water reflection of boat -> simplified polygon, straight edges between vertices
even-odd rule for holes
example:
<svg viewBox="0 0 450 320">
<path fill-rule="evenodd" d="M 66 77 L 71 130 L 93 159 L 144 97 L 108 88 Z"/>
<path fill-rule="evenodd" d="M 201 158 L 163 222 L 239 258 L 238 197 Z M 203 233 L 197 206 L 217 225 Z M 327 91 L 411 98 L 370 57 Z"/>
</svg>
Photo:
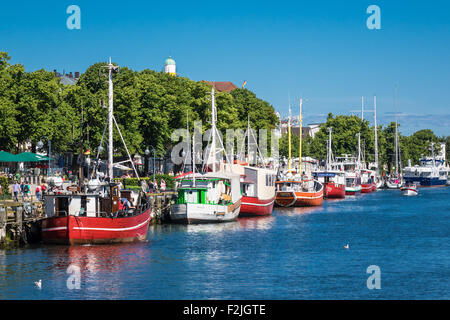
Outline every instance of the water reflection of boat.
<svg viewBox="0 0 450 320">
<path fill-rule="evenodd" d="M 247 230 L 267 230 L 271 228 L 275 218 L 274 216 L 263 216 L 259 217 L 248 217 L 240 218 L 238 221 L 242 229 Z"/>
<path fill-rule="evenodd" d="M 228 231 L 236 231 L 241 230 L 240 225 L 237 221 L 233 221 L 231 222 L 215 224 L 192 224 L 184 225 L 186 233 L 218 233 Z"/>
<path fill-rule="evenodd" d="M 140 264 L 144 263 L 148 259 L 148 255 L 149 248 L 144 241 L 143 243 L 127 244 L 103 245 L 87 245 L 64 247 L 52 247 L 52 254 L 58 258 L 53 266 L 55 269 L 66 270 L 69 265 L 74 265 L 80 268 L 81 273 L 88 271 L 91 275 L 103 271 L 115 272 L 135 267 Z"/>
<path fill-rule="evenodd" d="M 277 214 L 282 215 L 290 216 L 294 216 L 304 214 L 308 214 L 321 211 L 324 208 L 320 207 L 278 207 L 276 210 Z"/>
</svg>

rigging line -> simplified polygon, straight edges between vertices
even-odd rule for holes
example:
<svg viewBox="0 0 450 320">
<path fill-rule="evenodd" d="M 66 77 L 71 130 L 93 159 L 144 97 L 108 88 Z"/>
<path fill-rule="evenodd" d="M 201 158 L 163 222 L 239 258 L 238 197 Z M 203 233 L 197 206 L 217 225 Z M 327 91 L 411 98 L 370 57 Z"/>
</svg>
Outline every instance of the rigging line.
<svg viewBox="0 0 450 320">
<path fill-rule="evenodd" d="M 115 124 L 120 136 L 123 143 L 126 151 L 131 163 L 137 178 L 140 180 L 138 173 L 131 158 L 131 157 L 125 142 L 115 118 L 113 114 L 112 118 Z"/>
</svg>

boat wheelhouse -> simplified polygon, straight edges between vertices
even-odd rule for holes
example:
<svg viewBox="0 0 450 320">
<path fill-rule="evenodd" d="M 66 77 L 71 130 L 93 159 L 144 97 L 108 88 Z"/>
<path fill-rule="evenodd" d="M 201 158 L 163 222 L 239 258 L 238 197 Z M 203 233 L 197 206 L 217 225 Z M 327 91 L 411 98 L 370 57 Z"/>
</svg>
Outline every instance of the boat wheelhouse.
<svg viewBox="0 0 450 320">
<path fill-rule="evenodd" d="M 347 155 L 343 157 L 337 157 L 336 159 L 337 163 L 340 167 L 345 173 L 345 191 L 346 195 L 358 195 L 361 191 L 361 177 L 358 163 L 355 157 L 351 157 Z"/>
<path fill-rule="evenodd" d="M 373 171 L 371 170 L 363 169 L 359 172 L 361 172 L 361 193 L 371 193 L 371 192 L 376 190 L 376 185 L 374 181 L 375 176 Z"/>
<path fill-rule="evenodd" d="M 240 182 L 240 176 L 237 174 L 218 172 L 209 172 L 204 174 L 197 173 L 184 176 L 180 183 L 176 203 L 171 206 L 170 217 L 173 222 L 184 223 L 210 223 L 234 221 L 238 217 L 241 205 Z"/>
<path fill-rule="evenodd" d="M 323 184 L 324 192 L 324 197 L 329 199 L 338 198 L 345 198 L 345 172 L 341 171 L 333 170 L 326 170 L 322 171 L 317 171 L 313 172 L 313 178 Z"/>
</svg>

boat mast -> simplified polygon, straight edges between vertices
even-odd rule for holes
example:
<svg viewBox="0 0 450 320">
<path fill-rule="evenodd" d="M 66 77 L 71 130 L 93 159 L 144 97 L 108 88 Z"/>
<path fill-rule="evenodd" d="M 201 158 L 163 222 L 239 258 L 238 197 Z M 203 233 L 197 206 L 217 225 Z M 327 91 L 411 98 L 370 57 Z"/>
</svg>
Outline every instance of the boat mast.
<svg viewBox="0 0 450 320">
<path fill-rule="evenodd" d="M 299 168 L 300 174 L 302 174 L 302 170 L 301 166 L 302 162 L 302 98 L 300 98 L 299 106 L 300 110 L 299 119 Z"/>
<path fill-rule="evenodd" d="M 378 158 L 378 150 L 377 131 L 377 126 L 376 107 L 376 95 L 374 95 L 374 140 L 375 162 L 376 172 L 377 176 L 379 174 L 379 170 L 378 165 L 379 167 Z"/>
<path fill-rule="evenodd" d="M 358 139 L 358 152 L 357 167 L 359 168 L 361 167 L 360 163 L 361 159 L 361 147 L 360 138 L 361 134 L 359 133 L 357 133 Z"/>
<path fill-rule="evenodd" d="M 110 179 L 110 182 L 112 182 L 113 176 L 113 87 L 112 74 L 114 67 L 111 62 L 111 58 L 109 58 L 108 71 L 108 95 L 109 99 L 108 110 L 108 131 L 109 135 L 108 158 L 108 168 L 109 170 L 108 175 Z"/>
<path fill-rule="evenodd" d="M 327 152 L 327 164 L 326 169 L 329 170 L 331 169 L 331 151 L 332 153 L 331 147 L 332 131 L 332 127 L 328 127 L 329 134 L 329 138 Z"/>
<path fill-rule="evenodd" d="M 247 136 L 247 162 L 249 166 L 252 163 L 250 159 L 251 154 L 250 151 L 250 125 L 249 116 L 248 114 L 248 119 Z M 245 137 L 244 138 L 245 140 Z"/>
<path fill-rule="evenodd" d="M 195 153 L 195 127 L 194 125 L 194 130 L 192 140 L 192 165 L 193 183 L 194 188 L 195 186 Z"/>
<path fill-rule="evenodd" d="M 289 173 L 291 173 L 291 114 L 290 97 L 289 100 L 289 110 L 288 127 L 288 141 L 289 159 Z"/>
<path fill-rule="evenodd" d="M 394 98 L 395 106 L 395 173 L 397 177 L 398 175 L 398 133 L 397 114 L 397 83 L 395 86 L 395 100 Z"/>
<path fill-rule="evenodd" d="M 434 144 L 432 141 L 431 144 L 432 157 L 433 161 L 433 167 L 436 167 L 436 163 L 434 151 Z"/>
<path fill-rule="evenodd" d="M 212 154 L 213 161 L 213 167 L 212 171 L 216 173 L 216 124 L 215 103 L 215 93 L 214 86 L 211 91 L 211 113 L 212 117 L 211 122 L 211 130 L 212 138 L 211 147 L 208 159 L 208 161 Z"/>
</svg>

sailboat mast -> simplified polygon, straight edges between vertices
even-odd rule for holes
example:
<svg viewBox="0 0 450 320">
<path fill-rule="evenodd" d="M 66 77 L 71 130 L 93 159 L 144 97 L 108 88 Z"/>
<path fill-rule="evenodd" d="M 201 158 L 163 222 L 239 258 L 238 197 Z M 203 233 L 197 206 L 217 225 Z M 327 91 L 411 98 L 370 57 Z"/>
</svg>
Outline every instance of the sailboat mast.
<svg viewBox="0 0 450 320">
<path fill-rule="evenodd" d="M 216 172 L 216 123 L 215 104 L 215 93 L 214 88 L 213 86 L 211 93 L 212 102 L 211 106 L 212 112 L 211 110 L 212 116 L 211 131 L 212 137 L 212 141 L 210 154 L 212 154 L 213 158 L 213 172 Z"/>
<path fill-rule="evenodd" d="M 331 168 L 331 147 L 332 131 L 332 127 L 328 127 L 329 134 L 329 138 L 327 152 L 327 170 L 330 170 Z"/>
<path fill-rule="evenodd" d="M 247 136 L 247 163 L 250 165 L 252 163 L 250 159 L 251 154 L 250 151 L 250 125 L 249 116 L 248 114 L 248 119 Z"/>
<path fill-rule="evenodd" d="M 108 169 L 109 169 L 108 173 L 111 183 L 113 178 L 113 85 L 112 76 L 113 66 L 111 62 L 111 58 L 110 57 L 108 67 L 108 95 L 109 99 L 108 110 L 108 132 L 109 136 L 108 155 Z"/>
<path fill-rule="evenodd" d="M 192 140 L 192 165 L 193 183 L 194 188 L 195 186 L 195 126 L 194 129 Z"/>
<path fill-rule="evenodd" d="M 376 107 L 376 96 L 374 96 L 374 143 L 375 159 L 375 163 L 376 171 L 377 175 L 379 172 L 379 170 L 378 165 L 379 167 L 378 158 L 378 150 L 377 131 L 377 126 Z"/>
<path fill-rule="evenodd" d="M 290 99 L 289 102 L 289 110 L 288 127 L 288 141 L 289 159 L 289 172 L 291 172 L 291 112 Z"/>
<path fill-rule="evenodd" d="M 360 161 L 361 163 L 361 145 L 360 140 L 361 142 L 360 138 L 361 134 L 359 133 L 357 134 L 358 138 L 358 156 L 357 165 L 359 169 L 361 166 Z"/>
<path fill-rule="evenodd" d="M 299 117 L 299 168 L 300 174 L 302 174 L 302 170 L 301 166 L 302 160 L 302 98 L 300 98 L 299 106 L 300 110 Z"/>
<path fill-rule="evenodd" d="M 397 113 L 397 90 L 397 85 L 395 85 L 395 100 L 394 98 L 395 106 L 395 173 L 397 177 L 398 175 L 398 136 L 398 132 Z"/>
</svg>

